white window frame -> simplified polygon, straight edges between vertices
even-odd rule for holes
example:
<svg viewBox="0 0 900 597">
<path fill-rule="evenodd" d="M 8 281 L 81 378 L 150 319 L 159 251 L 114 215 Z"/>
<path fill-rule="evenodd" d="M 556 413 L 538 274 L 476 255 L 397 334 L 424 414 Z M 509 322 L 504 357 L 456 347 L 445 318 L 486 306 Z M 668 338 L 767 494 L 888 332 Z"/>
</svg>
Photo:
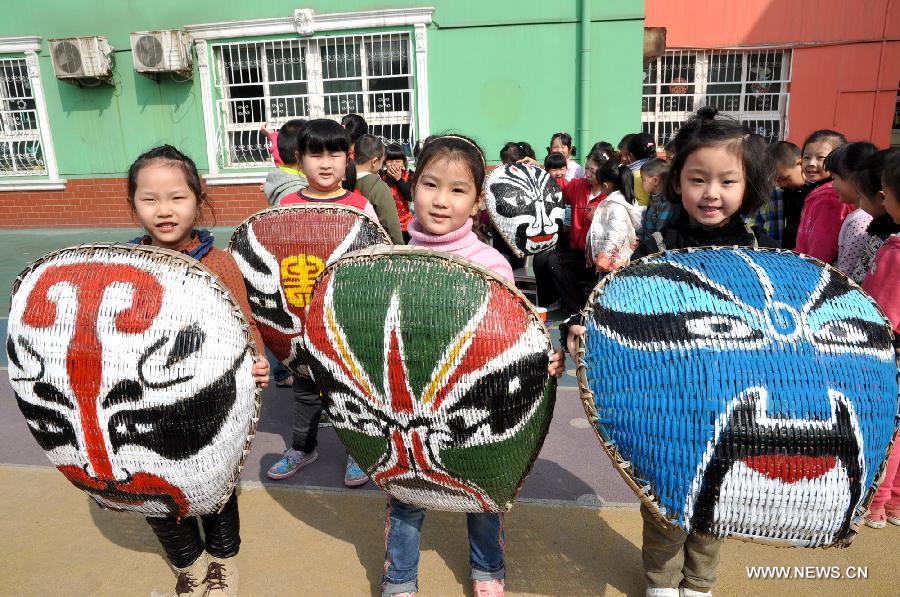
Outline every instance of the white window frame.
<svg viewBox="0 0 900 597">
<path fill-rule="evenodd" d="M 312 9 L 298 9 L 289 17 L 190 25 L 184 28 L 194 37 L 202 97 L 209 173 L 204 177 L 209 185 L 258 183 L 265 179 L 266 172 L 262 169 L 257 172 L 235 172 L 223 165 L 222 148 L 214 94 L 215 77 L 212 71 L 216 66 L 211 47 L 219 41 L 240 41 L 244 38 L 254 37 L 248 43 L 261 43 L 260 37 L 295 34 L 302 39 L 319 33 L 336 32 L 347 35 L 366 35 L 352 32 L 359 29 L 376 29 L 376 33 L 409 33 L 407 27 L 413 27 L 413 35 L 410 39 L 410 52 L 415 51 L 415 64 L 409 76 L 415 81 L 411 95 L 411 124 L 418 138 L 425 138 L 429 133 L 427 68 L 427 44 L 426 27 L 432 23 L 433 7 L 409 8 L 323 14 L 316 14 Z M 315 92 L 311 85 L 307 89 L 308 94 Z M 247 166 L 235 166 L 245 170 Z"/>
<path fill-rule="evenodd" d="M 274 131 L 291 118 L 331 118 L 337 120 L 348 112 L 358 113 L 366 119 L 372 132 L 388 142 L 406 142 L 410 152 L 415 139 L 414 106 L 415 95 L 412 41 L 408 31 L 389 30 L 373 33 L 301 38 L 283 38 L 210 44 L 213 59 L 212 80 L 215 95 L 218 150 L 217 160 L 221 168 L 268 168 L 271 163 L 268 145 L 259 128 L 264 121 Z M 370 52 L 386 52 L 392 55 L 376 72 L 370 74 Z M 380 79 L 404 79 L 408 82 L 402 87 L 382 90 L 369 89 Z M 347 84 L 354 89 L 328 92 L 329 84 Z M 257 93 L 245 98 L 247 89 Z M 281 93 L 290 85 L 290 94 Z"/>
<path fill-rule="evenodd" d="M 649 71 L 645 73 L 645 81 L 642 96 L 642 129 L 652 135 L 661 149 L 676 134 L 679 126 L 692 117 L 701 106 L 718 103 L 719 113 L 727 115 L 747 124 L 751 131 L 761 134 L 769 140 L 782 140 L 787 138 L 789 130 L 789 89 L 792 73 L 793 53 L 791 49 L 777 48 L 742 48 L 738 49 L 671 49 L 661 56 L 654 59 L 656 70 L 656 81 L 647 82 Z M 751 54 L 781 55 L 781 72 L 774 78 L 761 82 L 748 75 Z M 732 80 L 725 82 L 709 81 L 710 65 L 713 56 L 729 56 L 742 55 L 740 73 Z M 687 89 L 683 92 L 672 93 L 673 81 L 665 81 L 662 75 L 664 64 L 668 58 L 680 70 L 693 71 L 693 80 L 676 81 Z M 760 94 L 774 104 L 774 108 L 767 110 L 747 110 L 747 103 L 755 95 L 747 89 L 754 84 L 764 84 L 771 90 Z M 707 90 L 716 84 L 738 86 L 740 90 L 710 95 Z M 775 136 L 766 128 L 765 123 L 779 123 L 779 132 Z M 727 109 L 725 103 L 730 98 L 736 98 L 737 109 Z M 673 103 L 678 104 L 675 109 L 662 109 Z"/>
<path fill-rule="evenodd" d="M 40 141 L 44 168 L 34 172 L 12 172 L 0 174 L 0 191 L 61 190 L 65 188 L 66 180 L 60 179 L 50 129 L 45 96 L 41 80 L 37 54 L 41 49 L 41 36 L 0 38 L 0 61 L 21 61 L 25 64 L 22 71 L 28 78 L 35 107 L 33 116 L 37 123 L 37 130 L 27 132 L 21 140 Z M 0 117 L 12 119 L 21 116 L 0 108 Z M 0 133 L 0 143 L 12 143 L 6 134 Z"/>
</svg>

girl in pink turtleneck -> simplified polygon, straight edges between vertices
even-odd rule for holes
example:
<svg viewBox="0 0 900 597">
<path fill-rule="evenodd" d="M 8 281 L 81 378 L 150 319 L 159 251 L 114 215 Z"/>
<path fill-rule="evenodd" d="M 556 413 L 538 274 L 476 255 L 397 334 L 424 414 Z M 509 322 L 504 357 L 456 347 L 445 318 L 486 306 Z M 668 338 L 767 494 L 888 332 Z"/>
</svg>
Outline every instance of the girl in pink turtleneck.
<svg viewBox="0 0 900 597">
<path fill-rule="evenodd" d="M 485 176 L 484 154 L 473 140 L 459 135 L 444 135 L 427 140 L 417 160 L 416 171 L 411 183 L 416 218 L 408 226 L 411 246 L 455 254 L 473 261 L 491 270 L 512 282 L 513 275 L 510 265 L 498 251 L 480 241 L 472 230 L 472 218 L 478 214 L 483 197 L 482 189 Z M 385 528 L 386 548 L 382 595 L 408 596 L 416 594 L 419 554 L 419 537 L 426 510 L 405 503 L 395 498 L 389 498 Z M 473 585 L 473 594 L 477 597 L 496 597 L 504 595 L 505 572 L 502 515 L 495 513 L 468 513 L 467 517 Z M 549 374 L 559 377 L 564 372 L 564 358 L 561 349 L 551 356 L 548 368 Z"/>
</svg>

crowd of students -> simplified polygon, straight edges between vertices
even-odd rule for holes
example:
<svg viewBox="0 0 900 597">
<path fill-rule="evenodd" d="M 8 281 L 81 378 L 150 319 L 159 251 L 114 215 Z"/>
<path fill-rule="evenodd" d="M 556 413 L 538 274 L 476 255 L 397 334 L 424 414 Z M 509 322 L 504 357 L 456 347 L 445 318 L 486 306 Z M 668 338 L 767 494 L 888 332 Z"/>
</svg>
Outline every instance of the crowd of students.
<svg viewBox="0 0 900 597">
<path fill-rule="evenodd" d="M 585 331 L 576 318 L 598 278 L 640 257 L 668 249 L 707 246 L 779 247 L 805 253 L 831 264 L 862 285 L 882 307 L 897 332 L 900 327 L 900 150 L 880 150 L 868 142 L 849 143 L 838 131 L 816 131 L 799 147 L 785 141 L 770 145 L 738 123 L 706 107 L 682 127 L 661 158 L 654 139 L 644 132 L 625 136 L 617 146 L 596 142 L 579 166 L 570 134 L 553 134 L 542 164 L 561 187 L 567 214 L 557 247 L 533 257 L 539 304 L 574 314 L 564 326 L 564 344 L 573 352 L 576 335 Z M 409 169 L 405 149 L 370 134 L 363 118 L 348 114 L 340 124 L 330 120 L 288 121 L 270 135 L 275 165 L 262 188 L 271 205 L 330 203 L 352 206 L 378 220 L 394 241 L 454 253 L 475 261 L 511 281 L 514 269 L 521 266 L 483 216 L 483 185 L 487 168 L 484 152 L 472 138 L 456 134 L 429 137 L 414 148 L 416 170 Z M 249 320 L 253 322 L 233 259 L 212 247 L 209 234 L 197 229 L 206 201 L 193 160 L 167 145 L 140 156 L 129 172 L 128 199 L 147 234 L 140 242 L 183 251 L 210 265 L 234 293 Z M 197 521 L 148 518 L 176 573 L 175 595 L 237 594 L 238 575 L 234 560 L 240 544 L 237 497 L 233 496 L 222 513 L 201 517 L 206 539 L 202 539 Z M 721 541 L 661 528 L 644 508 L 643 562 L 648 595 L 709 595 L 714 583 Z M 420 531 L 425 512 L 391 497 L 387 503 L 383 595 L 412 595 L 417 589 Z M 267 473 L 272 479 L 285 479 L 317 460 L 317 432 L 322 419 L 322 401 L 313 379 L 275 370 L 276 384 L 293 386 L 295 414 L 291 444 Z M 502 514 L 468 514 L 468 530 L 474 595 L 482 597 L 503 595 L 505 572 Z M 874 528 L 900 524 L 900 484 L 893 486 L 900 452 L 896 449 L 865 523 Z M 525 142 L 510 142 L 499 152 L 502 164 L 538 163 L 533 147 Z M 349 456 L 344 478 L 348 487 L 366 484 L 366 474 Z M 551 356 L 548 373 L 559 377 L 565 368 L 562 350 Z M 263 387 L 270 374 L 264 359 L 253 370 Z M 493 235 L 494 248 L 483 242 Z"/>
</svg>

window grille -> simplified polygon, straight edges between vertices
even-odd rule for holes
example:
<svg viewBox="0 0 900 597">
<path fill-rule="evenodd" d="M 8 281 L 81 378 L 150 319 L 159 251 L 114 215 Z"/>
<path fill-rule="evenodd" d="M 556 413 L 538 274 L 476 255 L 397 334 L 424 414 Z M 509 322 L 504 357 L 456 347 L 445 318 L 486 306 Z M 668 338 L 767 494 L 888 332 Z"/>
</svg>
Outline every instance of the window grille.
<svg viewBox="0 0 900 597">
<path fill-rule="evenodd" d="M 660 148 L 673 138 L 682 124 L 704 105 L 715 106 L 719 112 L 743 122 L 754 132 L 771 141 L 785 138 L 787 125 L 788 87 L 790 80 L 791 52 L 786 50 L 718 51 L 686 50 L 673 50 L 645 64 L 642 104 L 642 130 L 654 136 Z"/>
<path fill-rule="evenodd" d="M 217 108 L 219 163 L 222 167 L 258 167 L 271 165 L 267 139 L 259 132 L 262 123 L 275 130 L 291 118 L 331 118 L 339 121 L 346 113 L 358 113 L 366 119 L 371 133 L 382 138 L 386 143 L 399 142 L 409 154 L 415 141 L 413 122 L 413 80 L 409 35 L 404 32 L 360 35 L 214 44 L 212 48 L 214 61 L 213 82 Z"/>
<path fill-rule="evenodd" d="M 0 176 L 17 176 L 46 175 L 47 171 L 44 159 L 37 110 L 25 59 L 8 59 L 0 59 Z"/>
</svg>

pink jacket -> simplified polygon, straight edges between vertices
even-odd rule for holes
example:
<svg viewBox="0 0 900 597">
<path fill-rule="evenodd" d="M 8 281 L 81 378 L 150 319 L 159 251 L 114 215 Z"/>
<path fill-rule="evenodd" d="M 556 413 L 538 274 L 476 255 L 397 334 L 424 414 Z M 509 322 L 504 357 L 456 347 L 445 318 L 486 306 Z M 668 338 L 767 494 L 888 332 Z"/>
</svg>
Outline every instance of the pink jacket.
<svg viewBox="0 0 900 597">
<path fill-rule="evenodd" d="M 411 238 L 408 244 L 431 250 L 455 254 L 473 261 L 491 270 L 495 273 L 507 279 L 511 284 L 514 280 L 513 273 L 510 265 L 506 260 L 497 250 L 481 242 L 473 232 L 471 219 L 467 219 L 463 226 L 455 231 L 439 236 L 432 235 L 422 230 L 418 221 L 414 219 L 409 225 L 407 231 Z"/>
<path fill-rule="evenodd" d="M 836 260 L 838 253 L 838 241 L 841 228 L 844 220 L 854 207 L 843 203 L 834 189 L 831 181 L 816 188 L 807 196 L 802 211 L 797 236 L 795 251 L 809 255 L 829 264 Z"/>
<path fill-rule="evenodd" d="M 884 311 L 890 320 L 895 333 L 900 333 L 900 234 L 892 234 L 880 248 L 877 253 L 872 267 L 862 283 L 862 288 L 870 294 Z"/>
</svg>

